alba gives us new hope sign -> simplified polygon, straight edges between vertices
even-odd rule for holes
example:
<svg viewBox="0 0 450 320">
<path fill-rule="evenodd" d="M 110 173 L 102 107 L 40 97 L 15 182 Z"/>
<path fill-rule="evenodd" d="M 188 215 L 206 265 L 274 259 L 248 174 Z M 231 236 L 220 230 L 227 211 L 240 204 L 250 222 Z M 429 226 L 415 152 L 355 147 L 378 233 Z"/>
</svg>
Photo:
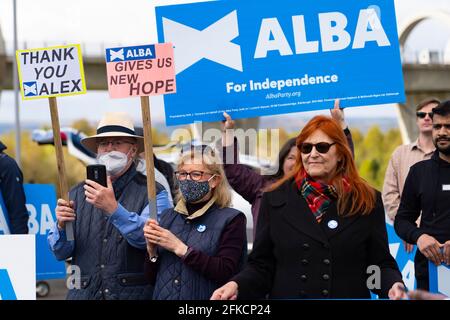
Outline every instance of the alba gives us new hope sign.
<svg viewBox="0 0 450 320">
<path fill-rule="evenodd" d="M 227 111 L 234 118 L 242 118 L 330 108 L 335 98 L 340 98 L 343 107 L 401 102 L 405 99 L 394 4 L 392 0 L 366 0 L 340 1 L 330 0 L 312 1 L 290 0 L 226 0 L 201 3 L 156 7 L 159 42 L 173 42 L 178 93 L 164 97 L 167 126 L 197 122 L 223 120 L 222 112 Z"/>
</svg>

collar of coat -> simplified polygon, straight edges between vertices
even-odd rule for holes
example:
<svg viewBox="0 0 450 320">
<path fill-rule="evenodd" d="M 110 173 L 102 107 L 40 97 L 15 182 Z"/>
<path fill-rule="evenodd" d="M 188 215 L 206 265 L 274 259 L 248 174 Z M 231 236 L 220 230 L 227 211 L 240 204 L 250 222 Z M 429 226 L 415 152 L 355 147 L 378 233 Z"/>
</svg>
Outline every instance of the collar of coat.
<svg viewBox="0 0 450 320">
<path fill-rule="evenodd" d="M 120 198 L 124 190 L 128 185 L 131 180 L 137 175 L 137 172 L 135 168 L 135 165 L 132 163 L 129 169 L 124 173 L 120 176 L 112 183 L 116 199 Z"/>
<path fill-rule="evenodd" d="M 179 213 L 186 216 L 185 218 L 191 220 L 201 216 L 207 212 L 210 207 L 214 204 L 217 199 L 218 198 L 214 195 L 202 208 L 194 212 L 193 214 L 189 215 L 186 205 L 186 203 L 184 199 L 183 198 L 179 200 L 174 210 Z"/>
</svg>

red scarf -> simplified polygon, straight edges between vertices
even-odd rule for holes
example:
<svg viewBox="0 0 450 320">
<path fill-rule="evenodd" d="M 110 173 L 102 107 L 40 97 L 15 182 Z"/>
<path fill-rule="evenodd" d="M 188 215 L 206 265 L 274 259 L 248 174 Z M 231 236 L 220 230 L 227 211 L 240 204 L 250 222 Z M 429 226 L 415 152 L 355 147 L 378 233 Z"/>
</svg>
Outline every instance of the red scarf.
<svg viewBox="0 0 450 320">
<path fill-rule="evenodd" d="M 335 186 L 319 182 L 314 180 L 307 174 L 305 170 L 300 170 L 295 178 L 298 187 L 302 195 L 305 199 L 317 222 L 321 222 L 323 216 L 326 212 L 332 202 L 333 201 L 337 200 L 338 196 L 337 191 Z M 350 192 L 350 185 L 344 176 L 343 181 L 344 188 L 346 192 Z"/>
</svg>

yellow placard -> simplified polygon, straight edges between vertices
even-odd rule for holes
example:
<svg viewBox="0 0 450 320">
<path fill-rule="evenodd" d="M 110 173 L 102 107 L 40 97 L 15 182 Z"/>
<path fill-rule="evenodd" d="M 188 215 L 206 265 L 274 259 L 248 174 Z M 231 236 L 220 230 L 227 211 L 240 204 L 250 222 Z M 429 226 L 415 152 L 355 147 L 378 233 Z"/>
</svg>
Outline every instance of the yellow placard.
<svg viewBox="0 0 450 320">
<path fill-rule="evenodd" d="M 86 93 L 86 85 L 80 44 L 73 44 L 69 45 L 42 48 L 38 48 L 16 51 L 16 58 L 22 99 L 26 100 L 30 100 L 53 97 L 76 95 Z"/>
</svg>

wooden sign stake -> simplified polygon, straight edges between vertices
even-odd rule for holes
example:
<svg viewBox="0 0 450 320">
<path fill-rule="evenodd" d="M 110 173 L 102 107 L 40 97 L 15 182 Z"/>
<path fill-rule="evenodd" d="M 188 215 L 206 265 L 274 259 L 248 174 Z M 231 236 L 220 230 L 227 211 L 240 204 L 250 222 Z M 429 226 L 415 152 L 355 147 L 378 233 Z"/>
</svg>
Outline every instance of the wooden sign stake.
<svg viewBox="0 0 450 320">
<path fill-rule="evenodd" d="M 140 96 L 141 104 L 143 125 L 144 137 L 145 158 L 146 164 L 147 185 L 148 197 L 149 198 L 150 216 L 151 218 L 156 220 L 157 216 L 156 212 L 156 200 L 155 179 L 154 162 L 151 121 L 150 106 L 149 96 Z"/>
<path fill-rule="evenodd" d="M 60 127 L 56 97 L 49 97 L 49 103 L 52 123 L 54 142 L 55 147 L 58 173 L 58 179 L 59 189 L 61 193 L 61 198 L 68 202 L 69 202 L 69 197 L 67 180 L 65 166 L 62 144 L 60 132 Z M 73 222 L 66 222 L 65 227 L 67 240 L 70 241 L 74 240 Z"/>
</svg>

